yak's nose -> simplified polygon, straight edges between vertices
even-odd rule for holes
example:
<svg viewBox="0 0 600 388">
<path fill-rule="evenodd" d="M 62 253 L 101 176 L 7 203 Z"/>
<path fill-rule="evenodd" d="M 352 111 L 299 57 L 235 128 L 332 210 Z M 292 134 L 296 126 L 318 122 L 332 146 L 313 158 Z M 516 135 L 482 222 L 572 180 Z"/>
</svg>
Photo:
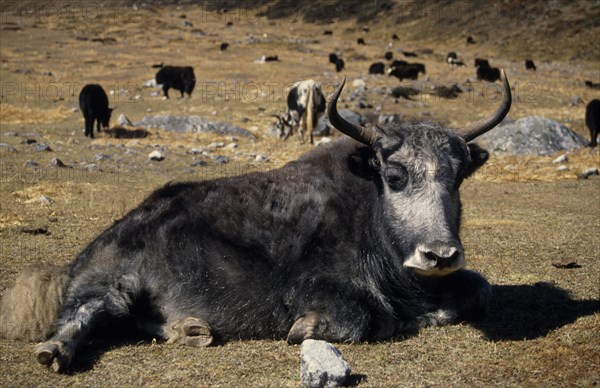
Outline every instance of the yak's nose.
<svg viewBox="0 0 600 388">
<path fill-rule="evenodd" d="M 462 255 L 462 250 L 456 247 L 441 247 L 443 248 L 432 249 L 422 252 L 426 260 L 428 260 L 432 263 L 434 263 L 433 268 L 445 269 L 450 268 L 457 264 Z"/>
<path fill-rule="evenodd" d="M 432 243 L 422 245 L 417 248 L 416 252 L 407 259 L 404 263 L 405 267 L 414 269 L 419 273 L 426 275 L 445 275 L 464 267 L 465 263 L 462 244 L 458 241 L 437 241 Z"/>
</svg>

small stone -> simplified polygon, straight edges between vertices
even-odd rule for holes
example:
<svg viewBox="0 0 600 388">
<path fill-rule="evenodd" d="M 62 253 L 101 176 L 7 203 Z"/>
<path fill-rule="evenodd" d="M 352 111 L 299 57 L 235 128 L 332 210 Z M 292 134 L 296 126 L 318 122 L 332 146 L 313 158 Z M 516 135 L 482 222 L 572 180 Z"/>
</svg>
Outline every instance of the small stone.
<svg viewBox="0 0 600 388">
<path fill-rule="evenodd" d="M 233 142 L 229 144 L 228 143 L 227 148 L 232 149 L 234 149 L 238 147 L 238 144 L 234 142 Z"/>
<path fill-rule="evenodd" d="M 46 144 L 41 143 L 35 145 L 34 150 L 36 152 L 52 151 L 52 150 L 50 146 Z"/>
<path fill-rule="evenodd" d="M 343 385 L 351 371 L 350 365 L 343 357 L 340 351 L 333 345 L 325 341 L 308 339 L 302 342 L 300 354 L 300 371 L 301 383 L 307 387 L 337 387 Z"/>
<path fill-rule="evenodd" d="M 83 168 L 84 170 L 89 171 L 95 171 L 99 170 L 99 166 L 95 163 L 88 163 L 83 166 Z"/>
<path fill-rule="evenodd" d="M 315 146 L 320 146 L 331 142 L 333 140 L 329 137 L 322 137 L 321 139 L 315 142 Z"/>
<path fill-rule="evenodd" d="M 47 196 L 42 194 L 37 199 L 37 201 L 41 203 L 46 205 L 50 205 L 53 201 L 53 199 Z"/>
<path fill-rule="evenodd" d="M 268 157 L 264 155 L 259 154 L 255 156 L 254 161 L 257 162 L 264 162 L 268 160 Z"/>
<path fill-rule="evenodd" d="M 202 160 L 196 160 L 190 165 L 193 167 L 202 167 L 208 165 L 208 163 L 206 161 Z"/>
<path fill-rule="evenodd" d="M 562 165 L 558 167 L 557 166 L 556 171 L 562 172 L 560 171 L 565 171 L 569 170 L 569 167 L 565 165 Z"/>
<path fill-rule="evenodd" d="M 366 87 L 366 82 L 363 80 L 359 78 L 352 81 L 352 87 L 357 88 L 362 88 Z"/>
<path fill-rule="evenodd" d="M 154 150 L 148 155 L 148 159 L 154 161 L 160 161 L 164 160 L 164 156 L 163 155 L 160 151 L 156 150 Z"/>
<path fill-rule="evenodd" d="M 27 168 L 30 167 L 36 167 L 40 165 L 36 162 L 32 160 L 28 160 L 24 162 L 23 166 Z"/>
<path fill-rule="evenodd" d="M 49 166 L 54 167 L 66 167 L 64 163 L 59 159 L 58 158 L 54 158 L 50 161 Z"/>
<path fill-rule="evenodd" d="M 213 159 L 217 164 L 225 164 L 229 162 L 229 160 L 226 156 L 220 155 L 216 155 L 218 156 L 214 156 Z"/>
<path fill-rule="evenodd" d="M 95 162 L 96 162 L 113 159 L 112 158 L 110 155 L 101 153 L 99 153 L 97 154 L 95 154 L 92 160 Z"/>
<path fill-rule="evenodd" d="M 0 148 L 4 148 L 5 149 L 9 152 L 15 152 L 17 151 L 16 148 L 8 144 L 4 143 L 0 143 Z"/>
<path fill-rule="evenodd" d="M 567 154 L 563 154 L 552 161 L 552 163 L 556 164 L 560 163 L 564 163 L 568 162 L 568 159 Z"/>
<path fill-rule="evenodd" d="M 221 148 L 225 147 L 225 143 L 223 142 L 213 142 L 208 145 L 209 148 Z"/>
</svg>

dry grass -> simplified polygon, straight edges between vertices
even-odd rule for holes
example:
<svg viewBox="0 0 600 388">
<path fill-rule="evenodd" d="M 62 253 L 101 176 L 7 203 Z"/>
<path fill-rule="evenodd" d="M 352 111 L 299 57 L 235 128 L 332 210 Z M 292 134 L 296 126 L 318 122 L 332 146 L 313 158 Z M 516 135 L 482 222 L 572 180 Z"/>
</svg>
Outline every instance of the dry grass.
<svg viewBox="0 0 600 388">
<path fill-rule="evenodd" d="M 597 65 L 600 55 L 597 44 L 599 7 L 593 2 L 511 2 L 494 3 L 510 15 L 497 21 L 471 18 L 465 2 L 408 2 L 372 20 L 373 3 L 353 1 L 308 4 L 293 2 L 304 16 L 311 10 L 331 20 L 324 24 L 242 17 L 229 28 L 208 6 L 165 7 L 152 0 L 129 19 L 103 19 L 81 23 L 81 17 L 34 21 L 4 14 L 0 27 L 21 26 L 22 30 L 3 29 L 0 35 L 0 73 L 3 85 L 63 85 L 64 101 L 18 94 L 4 95 L 0 108 L 0 142 L 15 146 L 17 153 L 0 147 L 0 291 L 5 289 L 21 269 L 33 264 L 66 264 L 97 235 L 166 181 L 203 179 L 277 167 L 311 149 L 292 141 L 283 143 L 264 135 L 273 115 L 285 107 L 285 87 L 300 79 L 317 78 L 329 89 L 344 76 L 367 79 L 369 102 L 388 113 L 400 113 L 405 117 L 441 121 L 455 128 L 493 111 L 493 103 L 477 92 L 453 102 L 428 98 L 397 102 L 375 90 L 397 86 L 396 79 L 365 75 L 371 62 L 380 61 L 393 32 L 402 38 L 392 49 L 400 59 L 399 49 L 420 51 L 418 60 L 427 64 L 427 78 L 414 86 L 421 88 L 473 79 L 474 68 L 449 68 L 442 60 L 452 49 L 470 64 L 473 57 L 487 57 L 507 70 L 516 96 L 510 115 L 513 119 L 538 114 L 558 121 L 588 137 L 583 120 L 584 104 L 570 105 L 575 94 L 587 102 L 599 94 L 583 86 L 584 78 L 600 82 Z M 557 171 L 554 157 L 492 155 L 488 165 L 465 183 L 462 192 L 465 219 L 462 234 L 470 267 L 482 273 L 494 284 L 493 308 L 488 319 L 477 324 L 428 329 L 386 343 L 339 346 L 353 367 L 353 382 L 363 386 L 586 386 L 600 385 L 600 275 L 598 237 L 600 230 L 600 179 L 576 180 L 583 169 L 600 166 L 599 152 L 582 149 L 569 153 L 568 171 Z M 298 386 L 299 348 L 287 346 L 283 341 L 243 341 L 205 349 L 193 349 L 156 344 L 149 339 L 124 340 L 99 338 L 81 351 L 70 375 L 57 376 L 38 366 L 32 356 L 34 344 L 0 340 L 0 386 L 86 386 L 104 384 L 119 386 Z M 81 112 L 71 112 L 78 89 L 70 93 L 68 85 L 95 82 L 115 91 L 110 103 L 134 122 L 149 114 L 197 115 L 248 128 L 257 139 L 223 137 L 211 134 L 180 134 L 152 129 L 144 138 L 117 138 L 102 132 L 94 141 L 83 137 Z M 155 75 L 150 64 L 194 64 L 199 82 L 191 99 L 162 100 L 140 86 Z M 237 143 L 238 148 L 222 148 L 215 152 L 230 158 L 230 164 L 190 167 L 198 157 L 188 151 L 214 142 Z M 4 132 L 38 133 L 37 141 L 49 143 L 54 151 L 41 153 Z M 337 75 L 327 60 L 328 52 L 343 51 L 347 71 Z M 555 269 L 550 263 L 565 256 L 575 258 L 581 267 L 567 270 Z M 147 162 L 148 152 L 163 146 L 167 158 L 161 163 Z M 252 62 L 260 56 L 277 54 L 281 62 L 259 65 Z M 48 227 L 49 235 L 23 234 L 22 227 Z M 523 70 L 523 58 L 532 57 L 538 66 L 536 74 Z M 60 169 L 46 167 L 55 156 L 71 167 Z M 252 86 L 267 92 L 254 97 L 241 91 Z M 346 11 L 325 13 L 322 8 L 344 4 Z M 474 34 L 478 45 L 464 46 L 466 34 Z M 114 44 L 89 41 L 94 37 L 115 38 Z M 254 163 L 254 154 L 268 155 L 268 162 Z M 222 54 L 217 46 L 225 40 L 232 46 Z M 36 201 L 43 194 L 54 199 L 49 205 Z M 29 158 L 39 162 L 38 168 L 23 167 Z M 364 36 L 368 46 L 355 46 L 358 36 Z M 107 154 L 109 159 L 93 162 L 98 153 Z M 182 13 L 195 26 L 183 27 Z M 321 35 L 326 28 L 335 31 L 332 37 Z M 370 33 L 361 33 L 362 25 L 369 24 Z M 528 20 L 514 18 L 517 11 Z M 26 9 L 36 2 L 22 2 Z M 422 3 L 421 13 L 412 13 Z M 226 88 L 211 92 L 216 85 Z"/>
</svg>

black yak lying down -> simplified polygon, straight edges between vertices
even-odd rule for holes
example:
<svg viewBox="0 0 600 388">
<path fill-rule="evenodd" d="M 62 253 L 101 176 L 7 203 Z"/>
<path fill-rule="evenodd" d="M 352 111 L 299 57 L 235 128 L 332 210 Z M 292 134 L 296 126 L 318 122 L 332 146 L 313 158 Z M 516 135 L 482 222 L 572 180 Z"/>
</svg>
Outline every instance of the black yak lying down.
<svg viewBox="0 0 600 388">
<path fill-rule="evenodd" d="M 151 194 L 142 204 L 104 231 L 62 272 L 24 274 L 4 296 L 0 316 L 0 329 L 4 336 L 41 340 L 51 336 L 34 350 L 37 361 L 61 373 L 68 368 L 80 347 L 99 326 L 132 320 L 140 330 L 168 342 L 203 347 L 217 340 L 261 338 L 285 338 L 292 344 L 311 338 L 343 343 L 389 339 L 403 331 L 430 325 L 442 325 L 477 317 L 486 311 L 492 287 L 481 275 L 464 269 L 465 255 L 459 234 L 461 214 L 459 184 L 488 160 L 488 152 L 469 142 L 496 126 L 509 111 L 511 101 L 510 88 L 505 77 L 503 102 L 493 115 L 456 131 L 430 122 L 397 122 L 381 127 L 365 128 L 348 122 L 339 115 L 336 107 L 344 82 L 327 105 L 330 123 L 346 136 L 313 151 L 279 169 L 207 181 L 167 185 Z"/>
</svg>

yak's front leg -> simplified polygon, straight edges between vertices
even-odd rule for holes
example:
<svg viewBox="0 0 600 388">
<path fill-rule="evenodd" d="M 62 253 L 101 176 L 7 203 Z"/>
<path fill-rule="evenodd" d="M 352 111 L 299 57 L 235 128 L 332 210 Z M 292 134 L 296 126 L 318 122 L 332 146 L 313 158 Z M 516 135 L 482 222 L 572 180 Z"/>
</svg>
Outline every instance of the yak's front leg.
<svg viewBox="0 0 600 388">
<path fill-rule="evenodd" d="M 312 283 L 297 293 L 303 297 L 298 306 L 301 313 L 288 333 L 287 340 L 289 344 L 298 344 L 307 339 L 319 339 L 331 342 L 351 343 L 367 339 L 376 339 L 389 337 L 393 332 L 393 319 L 391 313 L 386 313 L 386 309 L 370 298 L 365 291 L 333 282 L 324 281 Z"/>
<path fill-rule="evenodd" d="M 443 325 L 475 320 L 482 318 L 487 314 L 492 293 L 491 287 L 485 278 L 476 272 L 463 269 L 441 278 L 435 280 L 432 285 L 432 294 L 437 300 L 436 309 L 418 317 L 418 326 Z"/>
</svg>

